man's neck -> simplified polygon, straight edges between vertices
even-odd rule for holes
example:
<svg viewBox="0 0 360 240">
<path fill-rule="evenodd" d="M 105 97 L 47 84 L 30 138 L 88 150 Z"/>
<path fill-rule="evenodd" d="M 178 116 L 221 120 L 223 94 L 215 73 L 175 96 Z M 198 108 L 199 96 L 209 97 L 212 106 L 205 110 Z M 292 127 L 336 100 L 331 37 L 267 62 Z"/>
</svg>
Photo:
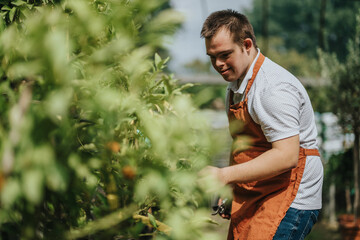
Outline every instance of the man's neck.
<svg viewBox="0 0 360 240">
<path fill-rule="evenodd" d="M 256 57 L 258 53 L 258 49 L 254 47 L 252 49 L 251 47 L 250 54 L 251 61 L 250 66 Z"/>
<path fill-rule="evenodd" d="M 254 61 L 258 53 L 258 49 L 254 47 L 252 49 L 251 47 L 250 54 L 249 59 L 250 57 L 249 65 L 247 71 L 247 73 L 250 67 Z M 243 80 L 243 77 L 247 76 L 246 75 L 245 73 L 245 76 L 244 76 L 237 80 L 237 87 L 239 88 Z"/>
</svg>

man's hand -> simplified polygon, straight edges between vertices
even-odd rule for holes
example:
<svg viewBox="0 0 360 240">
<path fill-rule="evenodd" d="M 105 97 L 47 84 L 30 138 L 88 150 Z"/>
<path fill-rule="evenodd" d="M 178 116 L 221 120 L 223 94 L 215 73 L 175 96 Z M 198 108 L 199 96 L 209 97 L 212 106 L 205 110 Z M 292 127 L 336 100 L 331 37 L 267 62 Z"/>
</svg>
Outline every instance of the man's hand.
<svg viewBox="0 0 360 240">
<path fill-rule="evenodd" d="M 217 210 L 212 214 L 215 215 L 218 213 L 222 218 L 230 220 L 230 216 L 229 212 L 231 211 L 231 201 L 227 199 L 224 201 L 223 199 L 219 198 L 218 203 L 217 201 L 218 209 L 214 208 Z M 221 169 L 216 167 L 211 166 L 207 166 L 207 167 L 202 170 L 201 169 L 200 175 L 203 176 L 211 176 L 215 179 L 216 179 L 225 186 L 226 184 L 223 179 L 221 173 Z M 230 207 L 229 205 L 230 203 Z"/>
<path fill-rule="evenodd" d="M 208 166 L 199 172 L 200 176 L 207 177 L 211 176 L 215 179 L 220 180 L 218 181 L 224 184 L 222 185 L 226 185 L 226 183 L 223 178 L 221 173 L 221 169 L 217 167 L 209 166 Z"/>
<path fill-rule="evenodd" d="M 230 215 L 225 213 L 221 214 L 219 214 L 222 218 L 230 220 L 228 219 L 230 219 Z M 219 208 L 223 203 L 223 199 L 219 198 L 218 204 Z"/>
</svg>

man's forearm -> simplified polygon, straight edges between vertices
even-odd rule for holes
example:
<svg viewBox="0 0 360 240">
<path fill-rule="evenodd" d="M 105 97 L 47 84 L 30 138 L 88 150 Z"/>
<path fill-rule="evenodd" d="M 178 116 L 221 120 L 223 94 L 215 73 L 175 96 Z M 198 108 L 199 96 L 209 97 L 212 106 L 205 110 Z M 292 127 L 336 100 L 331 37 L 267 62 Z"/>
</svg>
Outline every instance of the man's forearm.
<svg viewBox="0 0 360 240">
<path fill-rule="evenodd" d="M 220 180 L 226 184 L 233 183 L 244 183 L 258 180 L 262 180 L 278 175 L 291 169 L 296 167 L 298 159 L 299 149 L 299 144 L 298 135 L 293 137 L 286 139 L 273 145 L 273 148 L 269 150 L 252 160 L 247 162 L 223 168 L 218 170 L 218 176 Z"/>
</svg>

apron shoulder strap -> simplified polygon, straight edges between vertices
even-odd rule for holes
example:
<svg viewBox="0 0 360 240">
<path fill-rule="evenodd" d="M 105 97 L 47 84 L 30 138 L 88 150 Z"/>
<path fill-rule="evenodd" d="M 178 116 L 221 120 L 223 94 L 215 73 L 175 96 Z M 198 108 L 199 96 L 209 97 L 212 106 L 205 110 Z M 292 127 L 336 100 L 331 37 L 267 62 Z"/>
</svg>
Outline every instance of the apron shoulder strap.
<svg viewBox="0 0 360 240">
<path fill-rule="evenodd" d="M 233 101 L 234 96 L 234 92 L 230 89 L 229 90 L 229 106 L 233 105 L 234 103 L 234 99 Z"/>
<path fill-rule="evenodd" d="M 265 59 L 265 57 L 261 52 L 256 62 L 254 67 L 252 76 L 248 83 L 246 88 L 245 93 L 244 99 L 247 100 L 247 95 L 250 90 L 251 87 L 257 75 L 257 74 Z"/>
</svg>

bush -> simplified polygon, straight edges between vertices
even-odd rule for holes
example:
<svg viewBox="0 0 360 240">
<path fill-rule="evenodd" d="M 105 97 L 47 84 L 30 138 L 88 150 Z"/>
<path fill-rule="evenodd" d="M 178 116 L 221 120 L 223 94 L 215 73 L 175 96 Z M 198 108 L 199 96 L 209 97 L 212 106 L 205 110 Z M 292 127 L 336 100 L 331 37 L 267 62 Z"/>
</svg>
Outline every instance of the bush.
<svg viewBox="0 0 360 240">
<path fill-rule="evenodd" d="M 2 239 L 136 239 L 148 237 L 159 239 L 217 239 L 208 225 L 207 195 L 218 186 L 211 180 L 197 181 L 197 172 L 208 164 L 216 150 L 216 145 L 205 120 L 199 114 L 188 95 L 180 93 L 186 86 L 178 87 L 171 75 L 161 73 L 168 59 L 162 59 L 155 52 L 162 44 L 163 38 L 174 32 L 182 18 L 171 9 L 159 10 L 167 1 L 73 0 L 56 4 L 43 2 L 40 8 L 27 11 L 27 19 L 12 19 L 12 24 L 3 22 L 0 37 L 1 74 L 0 93 L 0 155 L 2 160 L 0 170 L 0 226 Z"/>
</svg>

